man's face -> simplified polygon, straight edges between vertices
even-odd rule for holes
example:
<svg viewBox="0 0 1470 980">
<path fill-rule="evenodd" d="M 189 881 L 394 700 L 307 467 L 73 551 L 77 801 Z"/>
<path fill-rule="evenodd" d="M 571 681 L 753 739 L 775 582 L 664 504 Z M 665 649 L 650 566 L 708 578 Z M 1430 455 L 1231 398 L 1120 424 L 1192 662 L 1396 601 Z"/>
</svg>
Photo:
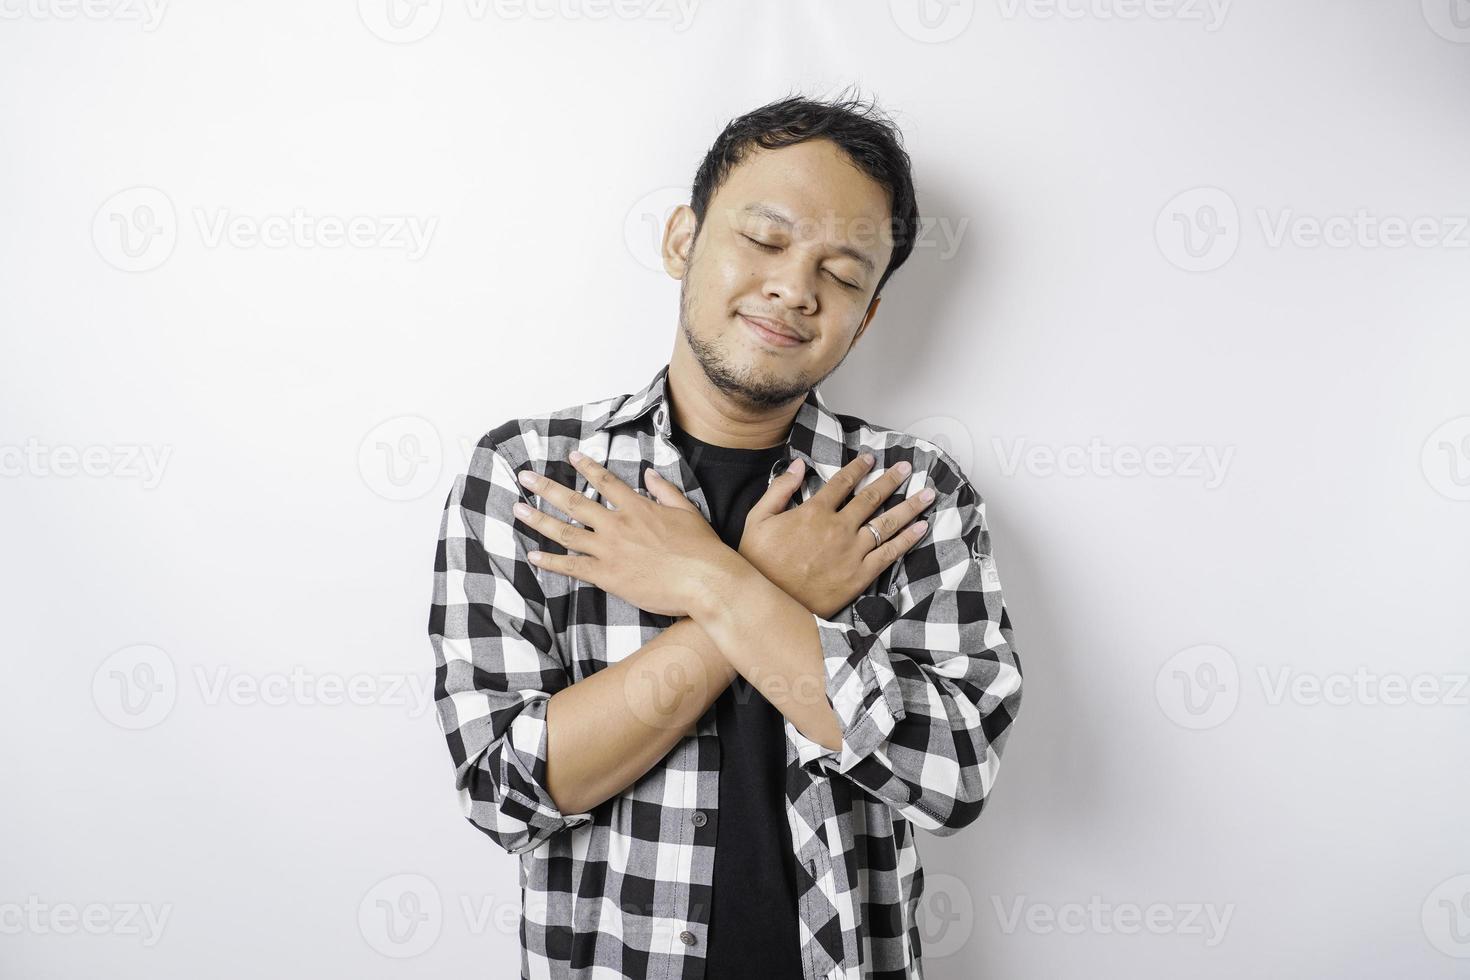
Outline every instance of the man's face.
<svg viewBox="0 0 1470 980">
<path fill-rule="evenodd" d="M 681 334 L 711 382 L 724 392 L 754 408 L 776 407 L 803 395 L 838 368 L 876 309 L 874 289 L 892 253 L 887 196 L 882 186 L 856 168 L 831 140 L 818 139 L 774 150 L 753 149 L 715 193 L 691 251 L 693 213 L 686 205 L 671 216 L 665 243 L 665 265 L 680 280 Z M 786 343 L 761 331 L 757 321 L 800 339 Z"/>
</svg>

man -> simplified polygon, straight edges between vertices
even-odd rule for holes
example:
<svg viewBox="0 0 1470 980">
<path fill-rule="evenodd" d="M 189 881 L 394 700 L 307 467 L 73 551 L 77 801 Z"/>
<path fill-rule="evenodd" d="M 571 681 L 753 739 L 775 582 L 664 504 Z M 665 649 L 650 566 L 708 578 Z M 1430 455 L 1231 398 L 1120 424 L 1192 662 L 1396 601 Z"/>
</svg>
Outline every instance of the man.
<svg viewBox="0 0 1470 980">
<path fill-rule="evenodd" d="M 894 127 L 858 103 L 783 99 L 730 122 L 696 174 L 691 203 L 670 214 L 662 244 L 665 269 L 680 282 L 680 324 L 670 359 L 641 390 L 502 424 L 486 433 L 449 495 L 441 527 L 429 630 L 437 664 L 437 702 L 467 819 L 520 861 L 523 978 L 921 978 L 917 911 L 924 881 L 912 828 L 947 836 L 974 821 L 987 799 L 1020 698 L 1021 669 L 994 565 L 983 500 L 949 455 L 931 442 L 829 410 L 816 387 L 839 366 L 874 317 L 882 285 L 910 254 L 917 217 L 907 158 Z"/>
</svg>

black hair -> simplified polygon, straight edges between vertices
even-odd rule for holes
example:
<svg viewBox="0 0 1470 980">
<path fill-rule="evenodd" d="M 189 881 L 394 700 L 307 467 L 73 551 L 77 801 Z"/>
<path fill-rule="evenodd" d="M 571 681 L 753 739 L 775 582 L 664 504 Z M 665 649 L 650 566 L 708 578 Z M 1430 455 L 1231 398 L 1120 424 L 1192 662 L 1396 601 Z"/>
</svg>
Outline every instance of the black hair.
<svg viewBox="0 0 1470 980">
<path fill-rule="evenodd" d="M 909 156 L 903 147 L 900 130 L 872 102 L 840 95 L 829 102 L 791 95 L 744 114 L 728 122 L 706 154 L 694 177 L 690 205 L 696 217 L 696 240 L 714 193 L 753 146 L 773 149 L 826 137 L 840 147 L 858 168 L 884 187 L 888 194 L 893 248 L 889 262 L 872 294 L 877 297 L 888 278 L 902 266 L 913 250 L 918 217 Z"/>
</svg>

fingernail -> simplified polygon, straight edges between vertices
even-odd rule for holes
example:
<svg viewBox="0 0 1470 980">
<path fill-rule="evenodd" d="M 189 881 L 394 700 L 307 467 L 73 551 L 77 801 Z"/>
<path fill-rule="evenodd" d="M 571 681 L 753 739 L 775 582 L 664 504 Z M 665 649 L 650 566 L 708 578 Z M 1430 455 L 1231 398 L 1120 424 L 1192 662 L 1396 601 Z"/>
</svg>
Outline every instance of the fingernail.
<svg viewBox="0 0 1470 980">
<path fill-rule="evenodd" d="M 907 461 L 900 461 L 895 468 L 901 475 L 908 475 L 912 469 L 911 463 Z"/>
<path fill-rule="evenodd" d="M 584 454 L 577 450 L 572 450 L 569 454 L 569 459 L 574 462 L 579 462 L 584 458 Z"/>
<path fill-rule="evenodd" d="M 865 463 L 872 464 L 875 460 L 875 455 L 871 452 L 866 451 L 861 455 Z"/>
<path fill-rule="evenodd" d="M 916 534 L 921 535 L 925 532 L 928 526 L 927 520 L 920 520 L 913 525 Z"/>
<path fill-rule="evenodd" d="M 536 475 L 533 471 L 526 469 L 519 472 L 518 477 L 519 481 L 525 486 L 530 487 L 534 486 Z"/>
<path fill-rule="evenodd" d="M 797 472 L 803 465 L 803 460 L 799 457 L 792 461 L 788 468 L 787 472 L 792 473 Z"/>
<path fill-rule="evenodd" d="M 920 497 L 925 503 L 933 500 L 935 496 L 935 491 L 931 488 L 927 488 L 920 492 Z"/>
<path fill-rule="evenodd" d="M 524 518 L 530 515 L 531 508 L 525 504 L 520 502 L 516 502 L 513 507 L 513 511 L 516 516 Z"/>
</svg>

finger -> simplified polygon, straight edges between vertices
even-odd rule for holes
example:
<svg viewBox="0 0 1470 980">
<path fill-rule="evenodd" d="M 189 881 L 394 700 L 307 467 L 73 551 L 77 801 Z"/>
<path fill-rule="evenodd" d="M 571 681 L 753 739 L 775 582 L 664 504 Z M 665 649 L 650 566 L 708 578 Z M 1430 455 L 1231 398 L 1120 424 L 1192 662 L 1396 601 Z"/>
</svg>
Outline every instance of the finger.
<svg viewBox="0 0 1470 980">
<path fill-rule="evenodd" d="M 933 494 L 931 487 L 905 500 L 900 504 L 887 510 L 865 522 L 876 527 L 885 541 L 904 527 L 933 501 L 922 499 L 925 493 Z"/>
<path fill-rule="evenodd" d="M 871 463 L 865 459 L 865 454 L 861 454 L 837 471 L 819 490 L 812 494 L 807 503 L 814 500 L 835 511 L 848 497 L 856 486 L 876 462 L 876 457 Z"/>
<path fill-rule="evenodd" d="M 541 551 L 530 551 L 527 558 L 538 568 L 564 575 L 593 584 L 593 577 L 596 573 L 593 559 L 584 555 L 558 555 Z"/>
<path fill-rule="evenodd" d="M 597 539 L 594 531 L 567 523 L 518 501 L 513 508 L 515 515 L 524 523 L 533 528 L 546 539 L 555 541 L 567 549 L 592 554 L 596 550 Z M 587 499 L 578 494 L 572 494 L 585 501 Z"/>
<path fill-rule="evenodd" d="M 529 468 L 519 471 L 518 480 L 522 485 L 553 505 L 560 511 L 584 526 L 596 528 L 600 511 L 604 515 L 607 509 L 596 505 L 585 495 L 538 473 Z"/>
<path fill-rule="evenodd" d="M 868 520 L 881 504 L 891 496 L 908 476 L 912 468 L 908 461 L 901 461 L 894 466 L 888 468 L 868 485 L 855 493 L 851 501 L 841 509 L 840 514 L 856 526 Z"/>
<path fill-rule="evenodd" d="M 654 469 L 650 467 L 646 470 L 644 479 L 650 494 L 659 504 L 681 507 L 699 513 L 698 507 L 683 494 L 669 481 L 665 479 Z"/>
<path fill-rule="evenodd" d="M 746 519 L 747 527 L 765 518 L 784 512 L 788 505 L 792 494 L 801 486 L 804 473 L 804 461 L 798 457 L 788 469 L 770 483 L 767 490 L 752 507 Z"/>
<path fill-rule="evenodd" d="M 573 467 L 587 479 L 588 483 L 594 487 L 605 501 L 609 501 L 616 507 L 620 509 L 636 505 L 642 502 L 639 494 L 604 466 L 589 456 L 574 450 L 568 457 Z"/>
<path fill-rule="evenodd" d="M 928 530 L 928 520 L 921 520 L 905 528 L 902 532 L 871 551 L 863 559 L 864 568 L 875 578 L 904 553 L 922 541 Z"/>
<path fill-rule="evenodd" d="M 924 489 L 903 499 L 900 503 L 865 521 L 875 524 L 886 537 L 908 523 L 933 504 L 937 494 L 933 487 L 925 487 Z M 864 503 L 863 492 L 860 492 L 842 513 L 846 514 L 849 509 L 859 514 Z M 885 501 L 889 491 L 880 488 L 878 492 Z M 878 487 L 881 480 L 865 490 Z"/>
</svg>

